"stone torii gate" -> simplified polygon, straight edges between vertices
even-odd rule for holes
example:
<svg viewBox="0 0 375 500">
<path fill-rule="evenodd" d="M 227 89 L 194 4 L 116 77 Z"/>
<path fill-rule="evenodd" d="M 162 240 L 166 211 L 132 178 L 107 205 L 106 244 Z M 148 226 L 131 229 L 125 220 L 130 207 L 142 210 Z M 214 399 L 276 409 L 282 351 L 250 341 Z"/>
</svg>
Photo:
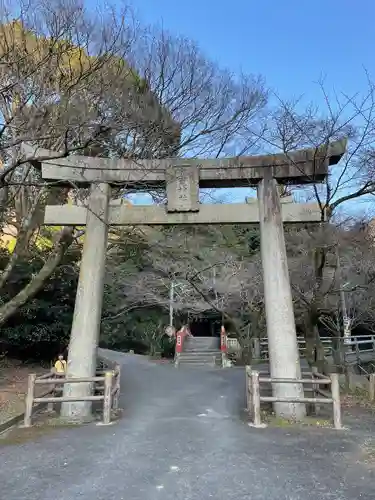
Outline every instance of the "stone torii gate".
<svg viewBox="0 0 375 500">
<path fill-rule="evenodd" d="M 320 182 L 326 178 L 329 165 L 337 164 L 345 151 L 346 141 L 338 141 L 322 148 L 297 151 L 286 155 L 282 154 L 224 159 L 183 159 L 141 160 L 137 161 L 77 156 L 41 161 L 43 179 L 81 187 L 91 187 L 87 206 L 46 206 L 45 225 L 87 226 L 83 249 L 68 358 L 68 377 L 87 377 L 95 374 L 96 352 L 100 328 L 108 226 L 200 224 L 260 224 L 264 290 L 271 373 L 272 377 L 298 379 L 301 373 L 283 227 L 283 223 L 302 223 L 321 222 L 321 209 L 315 204 L 280 203 L 278 184 L 304 184 Z M 110 204 L 111 187 L 120 185 L 141 191 L 147 188 L 166 187 L 167 206 L 136 206 Z M 228 188 L 256 186 L 258 203 L 208 205 L 199 203 L 199 188 Z M 86 402 L 64 403 L 62 413 L 66 417 L 85 418 L 91 414 L 91 404 Z M 300 418 L 304 416 L 305 406 L 301 404 L 276 403 L 275 408 L 277 415 Z M 274 396 L 297 397 L 303 394 L 302 385 L 296 384 L 276 384 L 273 389 Z M 71 396 L 86 396 L 92 390 L 89 384 L 66 384 L 66 393 Z M 48 158 L 57 154 L 48 152 Z"/>
</svg>

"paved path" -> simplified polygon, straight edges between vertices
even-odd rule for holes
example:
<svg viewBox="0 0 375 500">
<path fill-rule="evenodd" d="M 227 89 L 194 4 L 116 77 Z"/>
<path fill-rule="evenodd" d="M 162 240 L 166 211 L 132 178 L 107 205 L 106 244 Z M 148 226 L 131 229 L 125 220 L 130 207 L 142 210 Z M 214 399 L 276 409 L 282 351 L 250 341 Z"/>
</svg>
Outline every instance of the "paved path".
<svg viewBox="0 0 375 500">
<path fill-rule="evenodd" d="M 244 389 L 243 370 L 233 369 L 225 370 L 180 368 L 152 363 L 141 357 L 116 354 L 116 359 L 123 364 L 122 405 L 125 409 L 123 419 L 114 426 L 102 427 L 87 426 L 79 429 L 60 430 L 52 435 L 47 435 L 33 443 L 0 448 L 0 497 L 5 500 L 31 499 L 36 500 L 206 500 L 243 500 L 350 500 L 375 498 L 375 475 L 372 469 L 359 462 L 360 456 L 357 439 L 347 432 L 311 429 L 304 432 L 291 428 L 256 430 L 250 428 L 241 417 Z"/>
</svg>

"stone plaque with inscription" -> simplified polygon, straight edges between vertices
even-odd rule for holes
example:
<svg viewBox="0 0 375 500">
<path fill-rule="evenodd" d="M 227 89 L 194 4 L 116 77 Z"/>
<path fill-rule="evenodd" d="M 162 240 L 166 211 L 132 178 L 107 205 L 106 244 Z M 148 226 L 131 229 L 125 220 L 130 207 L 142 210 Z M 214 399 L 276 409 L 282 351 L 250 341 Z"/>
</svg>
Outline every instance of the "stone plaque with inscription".
<svg viewBox="0 0 375 500">
<path fill-rule="evenodd" d="M 166 169 L 166 181 L 167 203 L 167 212 L 199 212 L 199 173 L 198 166 L 190 166 L 179 166 L 177 167 L 171 166 Z"/>
</svg>

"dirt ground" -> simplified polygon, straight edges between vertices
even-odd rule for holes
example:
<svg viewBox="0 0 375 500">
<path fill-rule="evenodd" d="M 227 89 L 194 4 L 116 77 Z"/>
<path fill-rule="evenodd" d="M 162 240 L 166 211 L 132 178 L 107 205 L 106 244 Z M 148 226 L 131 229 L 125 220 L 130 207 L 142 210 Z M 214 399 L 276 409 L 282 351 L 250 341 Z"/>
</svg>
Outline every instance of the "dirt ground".
<svg viewBox="0 0 375 500">
<path fill-rule="evenodd" d="M 0 357 L 0 424 L 17 415 L 23 413 L 24 407 L 25 396 L 27 392 L 27 386 L 28 374 L 33 373 L 40 375 L 48 371 L 46 368 L 36 364 L 24 364 L 18 360 L 14 360 Z M 46 391 L 46 386 L 38 386 L 36 393 L 39 394 Z"/>
</svg>

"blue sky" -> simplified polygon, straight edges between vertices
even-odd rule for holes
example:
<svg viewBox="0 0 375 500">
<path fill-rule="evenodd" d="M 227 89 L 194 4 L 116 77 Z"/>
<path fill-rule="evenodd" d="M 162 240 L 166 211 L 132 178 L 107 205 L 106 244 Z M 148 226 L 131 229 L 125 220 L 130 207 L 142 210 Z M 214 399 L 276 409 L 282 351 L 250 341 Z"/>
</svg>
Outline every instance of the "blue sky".
<svg viewBox="0 0 375 500">
<path fill-rule="evenodd" d="M 283 99 L 303 96 L 303 100 L 324 105 L 317 81 L 324 77 L 328 90 L 353 94 L 366 91 L 366 71 L 375 78 L 375 60 L 374 56 L 375 40 L 375 0 L 358 0 L 354 2 L 347 0 L 264 0 L 260 1 L 244 0 L 191 0 L 181 3 L 174 0 L 132 0 L 131 4 L 141 21 L 153 24 L 157 23 L 175 34 L 180 34 L 195 40 L 209 57 L 230 70 L 263 75 L 267 84 Z M 243 201 L 244 190 L 236 190 L 236 195 L 231 201 Z"/>
<path fill-rule="evenodd" d="M 375 74 L 375 0 L 283 0 L 264 0 L 260 1 L 244 0 L 191 0 L 181 3 L 175 0 L 132 0 L 132 5 L 146 23 L 162 23 L 165 28 L 177 34 L 181 34 L 196 40 L 209 57 L 215 60 L 223 67 L 263 75 L 268 84 L 284 98 L 304 94 L 310 99 L 321 99 L 315 82 L 323 75 L 327 78 L 328 84 L 338 90 L 353 93 L 365 88 L 364 66 L 371 74 Z"/>
</svg>

